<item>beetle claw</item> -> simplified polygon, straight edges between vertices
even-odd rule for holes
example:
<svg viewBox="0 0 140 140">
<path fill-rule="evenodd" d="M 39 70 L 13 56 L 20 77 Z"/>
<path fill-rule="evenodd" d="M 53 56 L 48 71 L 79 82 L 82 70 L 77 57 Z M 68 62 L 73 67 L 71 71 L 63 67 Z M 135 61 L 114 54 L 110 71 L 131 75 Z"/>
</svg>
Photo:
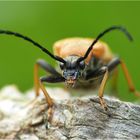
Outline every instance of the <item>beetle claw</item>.
<svg viewBox="0 0 140 140">
<path fill-rule="evenodd" d="M 47 113 L 47 119 L 49 123 L 51 123 L 53 115 L 53 108 L 51 107 L 49 107 Z"/>
<path fill-rule="evenodd" d="M 99 97 L 99 100 L 101 105 L 104 109 L 106 112 L 108 109 L 107 105 L 105 101 L 102 97 Z"/>
</svg>

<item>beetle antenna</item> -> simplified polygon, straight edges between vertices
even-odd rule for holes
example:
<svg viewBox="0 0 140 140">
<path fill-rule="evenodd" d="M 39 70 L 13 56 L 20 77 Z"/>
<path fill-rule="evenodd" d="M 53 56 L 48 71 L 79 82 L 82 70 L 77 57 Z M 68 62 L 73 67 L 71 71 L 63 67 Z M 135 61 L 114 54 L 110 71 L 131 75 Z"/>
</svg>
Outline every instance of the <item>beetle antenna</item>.
<svg viewBox="0 0 140 140">
<path fill-rule="evenodd" d="M 94 45 L 98 42 L 97 41 L 107 33 L 114 30 L 119 30 L 123 32 L 130 41 L 133 41 L 133 39 L 129 32 L 126 30 L 127 29 L 121 26 L 113 26 L 109 28 L 108 28 L 99 34 L 96 38 L 92 43 L 86 52 L 84 56 L 85 57 L 80 57 L 77 61 L 78 64 L 81 60 L 82 61 L 87 58 Z"/>
<path fill-rule="evenodd" d="M 63 63 L 66 63 L 66 61 L 62 58 L 58 56 L 56 56 L 54 55 L 45 48 L 38 43 L 34 41 L 30 38 L 21 34 L 14 32 L 6 30 L 0 30 L 0 34 L 12 35 L 23 39 L 27 41 L 32 43 L 32 44 L 40 49 L 44 52 L 48 54 L 48 55 L 54 59 Z"/>
</svg>

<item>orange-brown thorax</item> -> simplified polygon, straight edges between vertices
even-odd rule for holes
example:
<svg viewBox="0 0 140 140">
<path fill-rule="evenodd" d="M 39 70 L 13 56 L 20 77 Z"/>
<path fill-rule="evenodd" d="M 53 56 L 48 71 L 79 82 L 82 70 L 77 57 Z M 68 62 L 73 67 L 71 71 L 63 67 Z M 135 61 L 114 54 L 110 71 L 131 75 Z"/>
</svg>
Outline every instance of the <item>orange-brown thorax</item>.
<svg viewBox="0 0 140 140">
<path fill-rule="evenodd" d="M 80 57 L 83 57 L 85 54 L 87 50 L 90 46 L 92 43 L 94 39 L 90 38 L 82 38 L 76 37 L 74 38 L 69 38 L 58 41 L 54 44 L 53 48 L 54 50 L 54 54 L 61 57 L 65 59 L 68 56 L 72 55 L 76 55 Z M 113 55 L 108 46 L 106 43 L 99 41 L 93 46 L 93 47 L 92 51 L 91 51 L 86 60 L 86 62 L 87 64 L 90 60 L 92 56 L 94 56 L 103 60 L 104 61 L 108 61 L 112 59 Z"/>
</svg>

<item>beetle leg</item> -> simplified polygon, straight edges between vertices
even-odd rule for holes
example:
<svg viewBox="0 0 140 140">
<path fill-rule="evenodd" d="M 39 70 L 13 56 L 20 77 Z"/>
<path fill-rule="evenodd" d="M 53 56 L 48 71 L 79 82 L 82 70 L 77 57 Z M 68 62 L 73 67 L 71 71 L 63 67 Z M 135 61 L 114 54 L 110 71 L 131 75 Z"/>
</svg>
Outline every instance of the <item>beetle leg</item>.
<svg viewBox="0 0 140 140">
<path fill-rule="evenodd" d="M 134 95 L 140 97 L 140 95 L 138 91 L 136 91 L 136 90 L 133 83 L 130 75 L 126 66 L 124 62 L 118 58 L 114 58 L 107 66 L 108 66 L 108 70 L 111 71 L 119 64 L 120 64 L 122 69 L 124 73 L 124 75 L 127 81 L 129 89 Z"/>
<path fill-rule="evenodd" d="M 48 121 L 51 122 L 52 117 L 53 113 L 53 109 L 52 108 L 54 103 L 53 100 L 49 95 L 43 84 L 43 82 L 51 83 L 64 82 L 65 79 L 61 76 L 56 77 L 56 76 L 53 75 L 53 76 L 44 77 L 40 78 L 39 85 L 40 83 L 40 87 L 44 94 L 46 99 L 46 101 L 48 104 Z"/>
<path fill-rule="evenodd" d="M 105 110 L 107 110 L 107 106 L 103 98 L 103 95 L 105 87 L 108 77 L 109 73 L 107 68 L 106 67 L 105 73 L 102 80 L 101 84 L 99 88 L 99 92 L 98 92 L 100 103 Z"/>
<path fill-rule="evenodd" d="M 124 73 L 124 75 L 127 81 L 129 89 L 133 94 L 134 92 L 134 95 L 140 97 L 140 93 L 137 91 L 136 90 L 132 81 L 131 77 L 125 64 L 121 59 L 120 62 L 122 69 Z"/>
<path fill-rule="evenodd" d="M 104 74 L 104 76 L 99 89 L 99 93 L 100 101 L 101 105 L 105 107 L 106 108 L 105 102 L 104 101 L 102 97 L 103 97 L 103 93 L 105 86 L 108 76 L 108 73 L 115 69 L 120 63 L 121 66 L 123 71 L 128 84 L 129 90 L 134 93 L 134 95 L 138 96 L 139 98 L 140 96 L 139 92 L 137 92 L 134 86 L 128 71 L 126 66 L 124 62 L 118 58 L 115 58 L 109 62 L 106 66 L 106 70 L 105 72 L 103 68 L 104 66 L 97 70 L 89 73 L 89 74 L 86 75 L 85 80 L 88 80 L 94 77 L 97 77 L 103 74 Z"/>
<path fill-rule="evenodd" d="M 130 75 L 126 66 L 124 62 L 118 58 L 116 58 L 112 60 L 113 61 L 109 63 L 108 66 L 109 71 L 113 70 L 118 64 L 120 64 L 122 69 L 124 73 L 124 75 L 127 81 L 129 89 L 134 95 L 140 97 L 140 93 L 137 91 L 136 90 L 133 83 Z"/>
<path fill-rule="evenodd" d="M 39 74 L 38 76 L 39 67 L 43 68 L 43 69 L 53 75 L 60 76 L 60 75 L 53 67 L 43 60 L 41 59 L 39 59 L 36 63 L 34 67 L 34 79 L 35 91 L 36 97 L 39 96 Z"/>
<path fill-rule="evenodd" d="M 39 69 L 39 65 L 37 64 L 35 64 L 34 69 L 34 83 L 35 87 L 34 85 L 35 89 L 35 94 L 37 98 L 39 95 L 39 77 L 38 73 Z"/>
<path fill-rule="evenodd" d="M 53 113 L 52 111 L 53 101 L 53 100 L 49 95 L 47 91 L 41 81 L 39 83 L 41 89 L 45 96 L 46 100 L 46 101 L 48 104 L 48 117 L 47 115 L 48 118 L 49 123 L 51 121 L 51 117 Z"/>
<path fill-rule="evenodd" d="M 52 66 L 42 59 L 41 59 L 37 60 L 37 61 L 34 67 L 34 80 L 35 94 L 36 95 L 35 98 L 36 99 L 34 99 L 27 104 L 26 106 L 28 106 L 35 103 L 36 100 L 39 95 L 40 84 L 39 81 L 39 68 L 41 68 L 45 70 L 47 72 L 51 74 L 56 76 L 60 76 L 60 75 Z"/>
</svg>

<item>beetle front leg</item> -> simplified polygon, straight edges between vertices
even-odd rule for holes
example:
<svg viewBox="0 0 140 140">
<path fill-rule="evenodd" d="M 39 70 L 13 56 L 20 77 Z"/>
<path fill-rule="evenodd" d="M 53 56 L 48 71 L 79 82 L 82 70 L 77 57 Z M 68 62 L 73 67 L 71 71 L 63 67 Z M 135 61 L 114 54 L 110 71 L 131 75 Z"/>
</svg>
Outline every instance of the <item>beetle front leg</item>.
<svg viewBox="0 0 140 140">
<path fill-rule="evenodd" d="M 53 113 L 53 109 L 52 108 L 54 104 L 53 100 L 49 95 L 46 89 L 43 84 L 43 82 L 52 83 L 64 82 L 65 79 L 61 76 L 53 76 L 55 75 L 51 76 L 45 77 L 40 78 L 39 84 L 41 89 L 43 92 L 45 96 L 46 101 L 48 104 L 48 122 L 51 122 L 52 117 Z"/>
<path fill-rule="evenodd" d="M 99 88 L 99 92 L 98 93 L 101 106 L 106 110 L 107 110 L 107 106 L 103 98 L 103 95 L 105 87 L 109 74 L 108 68 L 106 66 L 105 69 L 105 73 L 102 80 L 101 84 Z"/>
<path fill-rule="evenodd" d="M 107 106 L 103 98 L 103 95 L 106 83 L 108 79 L 109 73 L 109 67 L 107 66 L 102 66 L 101 68 L 95 71 L 91 71 L 90 73 L 87 73 L 85 80 L 89 80 L 93 78 L 97 78 L 101 76 L 103 76 L 103 78 L 102 78 L 98 93 L 101 106 L 106 110 L 107 110 Z"/>
<path fill-rule="evenodd" d="M 123 71 L 128 84 L 129 90 L 134 93 L 134 95 L 138 96 L 139 98 L 140 96 L 140 95 L 138 91 L 137 92 L 132 81 L 130 75 L 124 62 L 118 58 L 114 58 L 114 59 L 110 61 L 107 65 L 102 67 L 98 70 L 91 72 L 86 75 L 86 80 L 88 80 L 92 78 L 97 77 L 104 74 L 104 76 L 99 89 L 99 96 L 101 105 L 106 108 L 106 105 L 103 99 L 103 92 L 106 84 L 106 80 L 107 82 L 109 72 L 113 71 L 120 63 L 121 66 Z"/>
<path fill-rule="evenodd" d="M 54 102 L 53 104 L 53 100 L 49 95 L 47 91 L 41 81 L 40 79 L 39 84 L 42 91 L 45 96 L 46 101 L 48 104 L 48 117 L 47 115 L 48 119 L 48 122 L 50 122 L 52 117 L 53 112 L 52 109 Z"/>
<path fill-rule="evenodd" d="M 56 76 L 60 76 L 60 74 L 49 64 L 43 60 L 41 59 L 37 60 L 37 61 L 34 67 L 34 79 L 35 91 L 36 97 L 39 96 L 39 88 L 40 88 L 39 84 L 40 86 L 39 81 L 39 68 L 41 68 L 45 70 L 45 71 L 50 73 L 51 74 Z"/>
<path fill-rule="evenodd" d="M 41 89 L 44 95 L 49 107 L 52 107 L 53 105 L 53 101 L 51 97 L 49 95 L 47 91 L 41 81 L 40 79 L 39 84 Z"/>
<path fill-rule="evenodd" d="M 44 94 L 49 107 L 52 107 L 53 105 L 53 101 L 51 97 L 49 95 L 43 84 L 43 82 L 51 83 L 55 83 L 64 82 L 65 80 L 62 76 L 58 76 L 52 75 L 47 77 L 45 76 L 46 77 L 41 77 L 39 81 L 39 85 Z"/>
<path fill-rule="evenodd" d="M 35 103 L 36 100 L 39 95 L 39 91 L 40 87 L 41 83 L 40 85 L 39 73 L 39 69 L 41 68 L 50 74 L 56 76 L 61 76 L 52 66 L 42 59 L 38 59 L 35 65 L 34 66 L 34 81 L 35 95 L 36 95 L 35 99 L 34 99 L 25 106 L 27 106 Z"/>
</svg>

